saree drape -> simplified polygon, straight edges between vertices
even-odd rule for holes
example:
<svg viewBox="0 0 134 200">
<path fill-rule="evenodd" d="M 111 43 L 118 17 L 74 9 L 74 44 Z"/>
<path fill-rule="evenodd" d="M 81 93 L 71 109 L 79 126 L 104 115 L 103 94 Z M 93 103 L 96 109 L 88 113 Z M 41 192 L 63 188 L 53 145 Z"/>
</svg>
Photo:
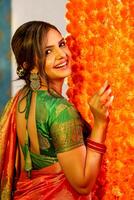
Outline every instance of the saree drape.
<svg viewBox="0 0 134 200">
<path fill-rule="evenodd" d="M 0 199 L 3 200 L 10 200 L 11 198 L 12 191 L 12 187 L 14 172 L 15 167 L 16 149 L 16 125 L 15 121 L 16 107 L 19 95 L 19 93 L 17 93 L 17 95 L 8 102 L 2 115 L 0 122 Z"/>
<path fill-rule="evenodd" d="M 71 186 L 69 182 L 67 180 L 63 172 L 57 173 L 55 173 L 55 163 L 54 165 L 38 170 L 33 170 L 31 175 L 31 179 L 27 178 L 27 176 L 26 172 L 22 172 L 16 186 L 16 193 L 15 191 L 14 196 L 13 200 L 91 200 L 91 199 L 90 195 L 81 195 L 76 192 Z"/>
</svg>

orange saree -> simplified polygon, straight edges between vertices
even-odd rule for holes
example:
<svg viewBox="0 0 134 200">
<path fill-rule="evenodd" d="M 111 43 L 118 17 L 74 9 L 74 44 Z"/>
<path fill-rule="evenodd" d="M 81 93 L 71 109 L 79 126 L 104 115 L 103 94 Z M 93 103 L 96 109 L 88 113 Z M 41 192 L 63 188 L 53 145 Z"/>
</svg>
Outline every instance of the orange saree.
<svg viewBox="0 0 134 200">
<path fill-rule="evenodd" d="M 12 189 L 13 177 L 15 168 L 16 148 L 16 130 L 15 115 L 16 107 L 19 95 L 19 92 L 15 97 L 10 100 L 5 108 L 5 109 L 0 121 L 0 181 L 0 199 L 3 200 L 9 200 L 11 199 Z"/>
<path fill-rule="evenodd" d="M 26 173 L 24 172 L 22 172 L 16 186 L 16 190 L 14 194 L 14 200 L 89 200 L 91 199 L 89 195 L 81 195 L 76 192 L 71 186 L 67 180 L 63 172 L 57 173 L 55 173 L 55 164 L 51 166 L 43 168 L 39 170 L 33 170 L 31 179 L 28 178 Z"/>
</svg>

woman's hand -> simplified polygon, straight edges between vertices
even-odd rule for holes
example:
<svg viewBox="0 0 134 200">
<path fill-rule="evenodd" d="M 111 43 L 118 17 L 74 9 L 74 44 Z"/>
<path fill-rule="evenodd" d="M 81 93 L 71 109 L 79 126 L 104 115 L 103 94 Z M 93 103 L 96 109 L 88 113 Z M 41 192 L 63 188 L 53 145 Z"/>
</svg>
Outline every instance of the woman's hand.
<svg viewBox="0 0 134 200">
<path fill-rule="evenodd" d="M 66 176 L 70 183 L 78 193 L 84 194 L 88 194 L 91 192 L 99 172 L 101 166 L 102 154 L 98 153 L 97 151 L 93 151 L 93 149 L 86 147 L 88 146 L 83 145 L 81 146 L 73 149 L 62 153 L 58 153 L 57 156 L 60 164 Z M 106 130 L 108 122 L 109 114 L 109 108 L 111 105 L 113 100 L 113 96 L 111 96 L 111 89 L 107 81 L 105 83 L 101 89 L 91 98 L 89 103 L 90 105 L 91 112 L 93 113 L 94 119 L 94 126 L 92 129 L 90 136 L 88 136 L 90 139 L 94 141 L 102 144 L 105 142 L 106 134 Z M 70 166 L 70 163 L 74 164 Z"/>
<path fill-rule="evenodd" d="M 95 124 L 99 124 L 100 126 L 100 124 L 107 125 L 109 121 L 109 109 L 111 106 L 114 98 L 115 97 L 111 95 L 112 90 L 111 89 L 109 84 L 108 81 L 106 81 L 99 91 L 91 98 L 89 102 L 90 108 L 91 111 L 94 117 L 94 122 Z"/>
</svg>

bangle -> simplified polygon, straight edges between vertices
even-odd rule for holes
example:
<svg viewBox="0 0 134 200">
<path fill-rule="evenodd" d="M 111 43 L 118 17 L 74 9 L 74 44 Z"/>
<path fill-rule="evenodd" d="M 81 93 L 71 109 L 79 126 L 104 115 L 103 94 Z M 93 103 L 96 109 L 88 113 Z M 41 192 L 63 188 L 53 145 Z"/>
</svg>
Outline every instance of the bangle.
<svg viewBox="0 0 134 200">
<path fill-rule="evenodd" d="M 91 149 L 99 153 L 104 154 L 106 151 L 106 146 L 104 144 L 96 142 L 88 138 L 87 139 L 87 146 Z"/>
</svg>

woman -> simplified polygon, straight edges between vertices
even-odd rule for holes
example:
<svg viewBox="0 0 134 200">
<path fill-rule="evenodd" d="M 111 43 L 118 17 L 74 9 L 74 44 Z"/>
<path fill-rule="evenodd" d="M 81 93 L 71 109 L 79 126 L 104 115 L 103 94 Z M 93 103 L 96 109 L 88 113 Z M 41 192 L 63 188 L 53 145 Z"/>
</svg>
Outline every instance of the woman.
<svg viewBox="0 0 134 200">
<path fill-rule="evenodd" d="M 30 200 L 44 199 L 52 200 L 50 199 L 60 200 L 64 199 L 71 200 L 82 199 L 84 200 L 91 199 L 91 192 L 96 180 L 101 164 L 102 156 L 105 152 L 106 148 L 104 144 L 106 135 L 106 131 L 109 120 L 109 108 L 112 104 L 113 98 L 111 95 L 111 88 L 106 80 L 103 86 L 90 100 L 89 105 L 94 117 L 94 127 L 90 131 L 90 126 L 84 121 L 74 106 L 65 99 L 61 94 L 64 78 L 71 74 L 71 54 L 63 37 L 56 27 L 48 23 L 39 21 L 32 21 L 24 24 L 18 28 L 13 37 L 11 42 L 13 51 L 17 62 L 17 73 L 20 79 L 25 80 L 26 84 L 11 101 L 6 108 L 1 121 L 1 164 L 0 172 L 1 180 L 1 199 L 11 199 L 11 193 L 14 200 L 21 200 L 25 199 Z"/>
</svg>

